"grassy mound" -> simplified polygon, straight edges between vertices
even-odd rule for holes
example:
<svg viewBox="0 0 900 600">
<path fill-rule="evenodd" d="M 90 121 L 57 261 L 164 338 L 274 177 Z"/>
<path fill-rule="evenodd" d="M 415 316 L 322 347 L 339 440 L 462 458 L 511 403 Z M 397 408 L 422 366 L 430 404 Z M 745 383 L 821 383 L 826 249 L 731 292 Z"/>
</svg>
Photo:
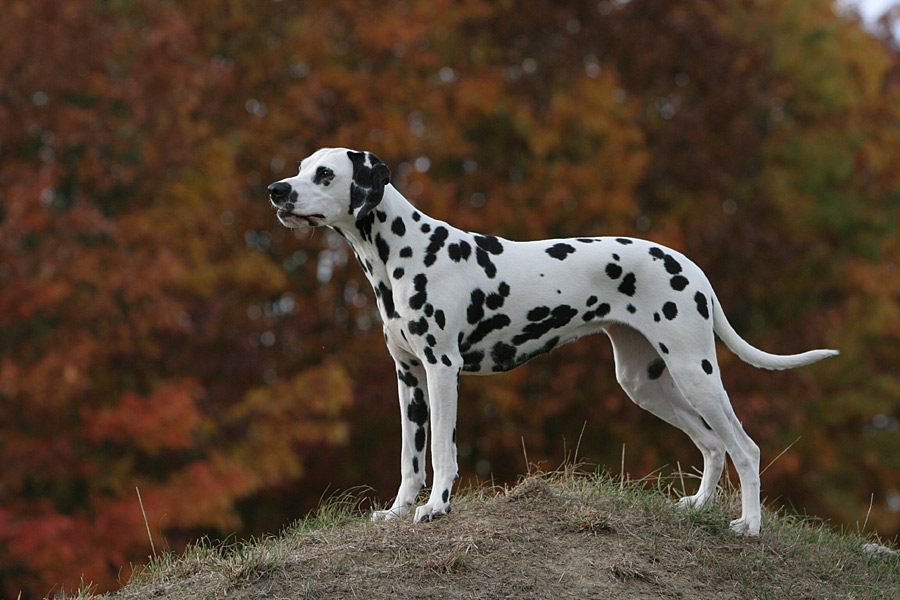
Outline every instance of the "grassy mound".
<svg viewBox="0 0 900 600">
<path fill-rule="evenodd" d="M 329 502 L 316 513 L 285 530 L 280 536 L 222 547 L 200 542 L 181 555 L 156 559 L 123 589 L 109 597 L 118 600 L 144 599 L 379 598 L 685 598 L 708 599 L 749 598 L 900 598 L 900 556 L 854 534 L 840 534 L 802 517 L 765 513 L 762 534 L 757 538 L 737 537 L 728 528 L 729 520 L 740 510 L 736 493 L 722 492 L 715 507 L 691 513 L 676 512 L 671 497 L 658 487 L 622 482 L 608 477 L 579 475 L 569 472 L 529 476 L 511 490 L 467 490 L 454 499 L 454 512 L 430 524 L 416 524 L 409 518 L 372 524 L 348 495 Z"/>
</svg>

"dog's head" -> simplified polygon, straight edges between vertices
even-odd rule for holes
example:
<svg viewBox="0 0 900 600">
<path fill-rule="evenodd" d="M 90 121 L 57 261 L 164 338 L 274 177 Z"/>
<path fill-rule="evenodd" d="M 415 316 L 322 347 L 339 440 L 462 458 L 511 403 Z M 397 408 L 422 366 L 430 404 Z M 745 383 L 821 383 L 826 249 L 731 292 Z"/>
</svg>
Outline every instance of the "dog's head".
<svg viewBox="0 0 900 600">
<path fill-rule="evenodd" d="M 390 182 L 390 172 L 387 166 L 373 154 L 345 149 L 325 148 L 317 151 L 302 161 L 297 175 L 271 184 L 268 188 L 271 202 L 276 207 L 279 220 L 287 227 L 333 225 L 362 219 L 381 202 L 385 188 Z"/>
</svg>

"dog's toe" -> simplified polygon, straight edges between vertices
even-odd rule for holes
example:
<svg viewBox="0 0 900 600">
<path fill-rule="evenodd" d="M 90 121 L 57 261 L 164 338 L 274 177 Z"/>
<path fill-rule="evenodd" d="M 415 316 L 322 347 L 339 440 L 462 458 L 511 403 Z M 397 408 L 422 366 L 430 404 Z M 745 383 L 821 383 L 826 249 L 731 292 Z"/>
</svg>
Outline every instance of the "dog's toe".
<svg viewBox="0 0 900 600">
<path fill-rule="evenodd" d="M 450 512 L 449 506 L 444 508 L 433 507 L 427 504 L 416 509 L 415 522 L 431 522 L 444 516 Z"/>
<path fill-rule="evenodd" d="M 736 519 L 730 522 L 730 529 L 737 534 L 750 537 L 759 535 L 761 526 L 759 522 L 755 522 L 752 520 L 749 521 L 743 518 Z"/>
</svg>

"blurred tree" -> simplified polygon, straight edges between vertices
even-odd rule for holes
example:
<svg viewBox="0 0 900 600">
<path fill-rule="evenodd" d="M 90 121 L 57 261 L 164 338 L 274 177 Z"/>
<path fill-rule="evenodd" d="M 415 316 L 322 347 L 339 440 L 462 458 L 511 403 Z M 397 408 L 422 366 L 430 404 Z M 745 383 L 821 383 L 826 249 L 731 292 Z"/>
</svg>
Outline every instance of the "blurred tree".
<svg viewBox="0 0 900 600">
<path fill-rule="evenodd" d="M 372 485 L 382 497 L 396 489 L 398 452 L 394 375 L 368 285 L 340 237 L 327 231 L 288 231 L 275 223 L 264 186 L 295 171 L 297 161 L 322 145 L 370 148 L 391 165 L 395 185 L 425 211 L 462 227 L 517 238 L 616 234 L 645 236 L 686 251 L 707 271 L 734 325 L 753 343 L 779 353 L 826 345 L 842 349 L 842 358 L 798 372 L 761 374 L 724 352 L 720 358 L 736 410 L 762 448 L 764 465 L 801 437 L 763 476 L 766 493 L 840 523 L 858 521 L 875 493 L 869 524 L 888 536 L 899 531 L 900 384 L 894 367 L 900 333 L 897 209 L 900 205 L 900 61 L 896 47 L 865 32 L 854 15 L 836 15 L 829 0 L 664 0 L 531 2 L 437 1 L 269 3 L 211 0 L 188 3 L 10 0 L 0 21 L 0 416 L 0 586 L 7 595 L 46 593 L 53 585 L 76 586 L 81 576 L 111 587 L 121 566 L 150 552 L 134 488 L 139 486 L 151 528 L 176 548 L 193 534 L 270 531 L 313 506 L 328 486 Z M 596 335 L 504 376 L 463 380 L 459 435 L 463 478 L 511 479 L 524 468 L 523 441 L 530 459 L 555 467 L 580 439 L 579 458 L 616 468 L 626 441 L 626 468 L 637 474 L 700 460 L 687 439 L 630 404 L 615 384 L 608 342 Z"/>
</svg>

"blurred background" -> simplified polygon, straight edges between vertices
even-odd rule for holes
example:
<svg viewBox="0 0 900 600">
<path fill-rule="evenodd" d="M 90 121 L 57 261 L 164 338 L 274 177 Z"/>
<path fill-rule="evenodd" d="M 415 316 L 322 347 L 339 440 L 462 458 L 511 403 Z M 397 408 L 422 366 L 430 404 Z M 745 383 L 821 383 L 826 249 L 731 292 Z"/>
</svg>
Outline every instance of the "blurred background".
<svg viewBox="0 0 900 600">
<path fill-rule="evenodd" d="M 4 0 L 0 6 L 0 594 L 22 600 L 77 587 L 82 577 L 106 589 L 116 588 L 151 552 L 137 489 L 156 545 L 178 551 L 191 539 L 273 533 L 316 506 L 323 495 L 365 484 L 374 500 L 389 502 L 399 482 L 399 424 L 393 366 L 384 347 L 373 294 L 345 243 L 330 230 L 287 230 L 276 222 L 266 185 L 295 173 L 300 160 L 322 145 L 371 150 L 391 166 L 394 184 L 423 211 L 463 228 L 519 239 L 629 234 L 681 249 L 707 272 L 733 325 L 751 344 L 783 354 L 824 346 L 842 350 L 840 358 L 779 374 L 755 370 L 723 349 L 719 357 L 735 410 L 762 451 L 765 502 L 822 518 L 836 527 L 895 537 L 900 528 L 900 49 L 891 33 L 900 11 L 889 2 L 860 14 L 855 4 L 818 0 L 496 0 L 308 1 Z M 526 469 L 523 442 L 531 461 L 555 469 L 580 445 L 577 459 L 618 472 L 624 443 L 626 471 L 633 477 L 701 467 L 700 455 L 686 436 L 633 406 L 616 384 L 608 339 L 595 335 L 503 376 L 462 379 L 459 433 L 461 484 L 513 482 Z"/>
</svg>

